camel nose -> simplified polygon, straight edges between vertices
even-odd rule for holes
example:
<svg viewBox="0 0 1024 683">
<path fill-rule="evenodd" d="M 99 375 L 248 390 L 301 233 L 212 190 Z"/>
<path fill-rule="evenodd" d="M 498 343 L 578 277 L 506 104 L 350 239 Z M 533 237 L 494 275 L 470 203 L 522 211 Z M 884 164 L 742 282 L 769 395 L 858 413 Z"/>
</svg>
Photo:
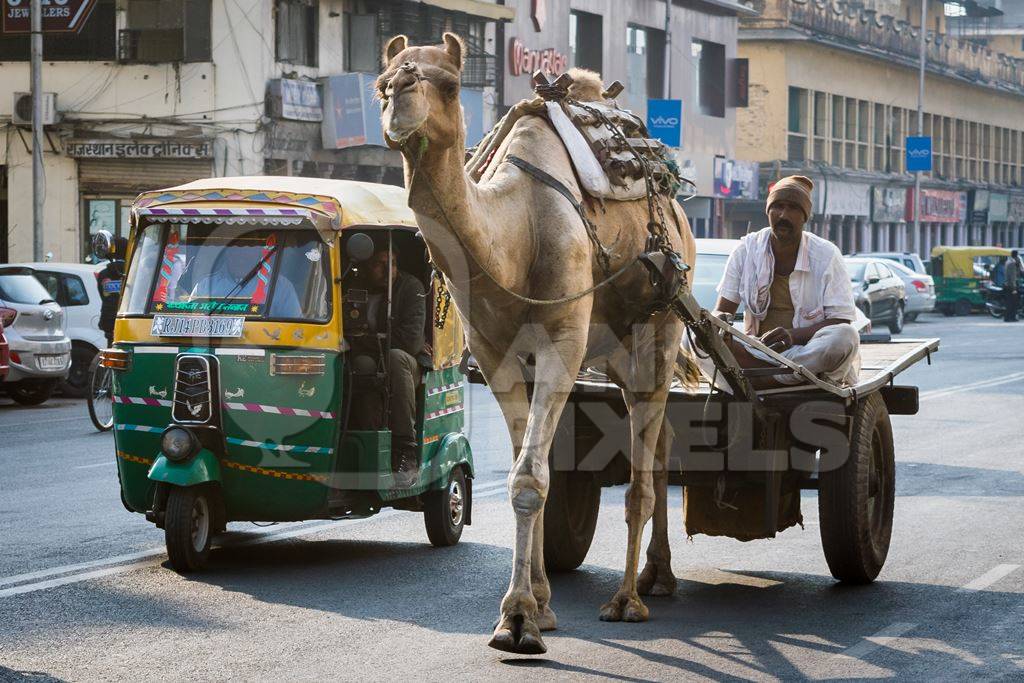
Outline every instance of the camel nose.
<svg viewBox="0 0 1024 683">
<path fill-rule="evenodd" d="M 404 71 L 400 71 L 390 81 L 389 86 L 392 97 L 396 96 L 402 92 L 411 88 L 417 84 L 418 79 L 414 74 Z"/>
</svg>

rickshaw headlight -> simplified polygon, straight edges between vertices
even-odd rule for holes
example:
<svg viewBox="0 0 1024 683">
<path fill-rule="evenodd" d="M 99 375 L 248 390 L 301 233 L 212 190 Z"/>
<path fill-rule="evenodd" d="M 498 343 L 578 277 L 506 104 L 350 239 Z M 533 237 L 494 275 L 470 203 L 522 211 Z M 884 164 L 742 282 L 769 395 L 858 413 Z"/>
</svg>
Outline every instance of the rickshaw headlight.
<svg viewBox="0 0 1024 683">
<path fill-rule="evenodd" d="M 195 434 L 185 428 L 174 426 L 166 429 L 161 436 L 161 450 L 169 460 L 177 462 L 185 461 L 197 453 L 199 449 L 199 443 Z"/>
</svg>

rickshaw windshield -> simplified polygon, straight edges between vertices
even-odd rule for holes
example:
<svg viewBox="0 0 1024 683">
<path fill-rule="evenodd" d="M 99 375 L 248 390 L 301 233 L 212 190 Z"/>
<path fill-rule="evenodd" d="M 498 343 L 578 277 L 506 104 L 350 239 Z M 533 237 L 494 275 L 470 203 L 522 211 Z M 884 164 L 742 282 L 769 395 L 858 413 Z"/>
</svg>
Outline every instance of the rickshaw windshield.
<svg viewBox="0 0 1024 683">
<path fill-rule="evenodd" d="M 327 249 L 314 229 L 275 229 L 257 225 L 231 225 L 158 223 L 146 226 L 138 235 L 122 298 L 121 315 L 138 315 L 163 313 L 243 315 L 249 318 L 326 322 L 331 315 L 329 261 Z"/>
</svg>

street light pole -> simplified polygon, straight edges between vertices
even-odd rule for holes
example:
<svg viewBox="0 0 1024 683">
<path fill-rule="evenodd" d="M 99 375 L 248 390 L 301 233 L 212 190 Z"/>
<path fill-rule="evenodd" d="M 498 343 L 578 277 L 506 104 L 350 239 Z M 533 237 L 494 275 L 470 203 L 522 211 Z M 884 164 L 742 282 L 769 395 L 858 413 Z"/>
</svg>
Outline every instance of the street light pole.
<svg viewBox="0 0 1024 683">
<path fill-rule="evenodd" d="M 42 42 L 42 17 L 41 0 L 32 0 L 30 8 L 30 22 L 31 36 L 30 41 L 32 112 L 33 163 L 32 167 L 33 209 L 33 260 L 37 262 L 43 261 L 43 191 L 44 185 L 43 152 L 42 87 L 41 67 L 43 47 Z"/>
<path fill-rule="evenodd" d="M 919 52 L 919 80 L 917 110 L 917 136 L 923 136 L 923 110 L 925 78 L 926 44 L 927 27 L 926 22 L 928 0 L 921 0 L 921 18 Z M 915 171 L 914 211 L 914 249 L 920 255 L 921 236 L 920 232 L 921 186 L 921 171 Z"/>
</svg>

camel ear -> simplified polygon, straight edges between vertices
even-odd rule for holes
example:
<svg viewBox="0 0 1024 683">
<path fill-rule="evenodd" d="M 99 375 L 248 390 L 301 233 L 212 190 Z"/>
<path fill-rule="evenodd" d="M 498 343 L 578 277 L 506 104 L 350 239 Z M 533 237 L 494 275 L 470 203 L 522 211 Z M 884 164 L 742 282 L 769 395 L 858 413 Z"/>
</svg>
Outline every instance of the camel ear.
<svg viewBox="0 0 1024 683">
<path fill-rule="evenodd" d="M 448 54 L 453 60 L 460 72 L 463 66 L 463 56 L 465 52 L 465 46 L 463 40 L 456 34 L 449 32 L 445 32 L 443 36 L 445 48 Z"/>
<path fill-rule="evenodd" d="M 408 40 L 407 36 L 401 34 L 395 36 L 388 41 L 383 53 L 383 59 L 385 67 L 398 54 L 405 50 L 408 46 Z"/>
</svg>

